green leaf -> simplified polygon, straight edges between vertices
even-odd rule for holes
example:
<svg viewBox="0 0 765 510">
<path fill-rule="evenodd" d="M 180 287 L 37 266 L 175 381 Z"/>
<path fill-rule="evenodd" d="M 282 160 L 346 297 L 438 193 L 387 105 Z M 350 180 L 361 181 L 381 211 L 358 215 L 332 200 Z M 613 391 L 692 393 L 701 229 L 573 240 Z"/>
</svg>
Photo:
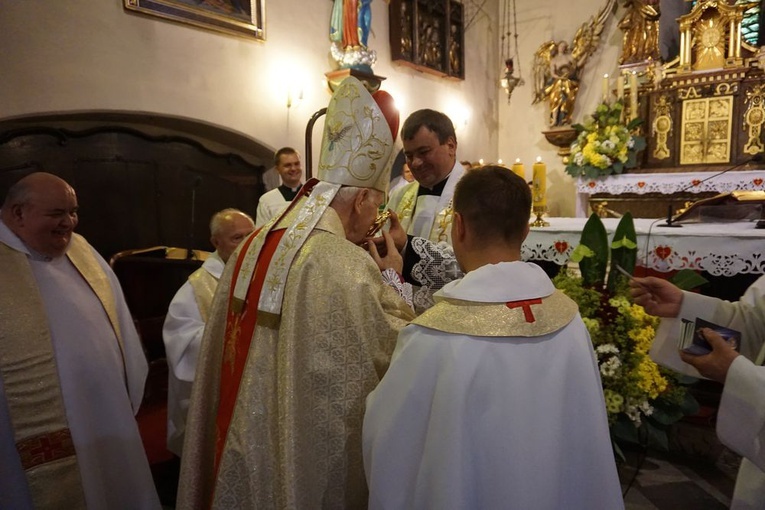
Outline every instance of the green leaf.
<svg viewBox="0 0 765 510">
<path fill-rule="evenodd" d="M 627 124 L 627 129 L 631 131 L 632 130 L 641 125 L 644 121 L 642 118 L 637 118 L 637 117 L 633 119 Z"/>
<path fill-rule="evenodd" d="M 616 161 L 613 165 L 613 168 L 616 174 L 621 174 L 624 168 L 624 164 L 620 161 Z"/>
<path fill-rule="evenodd" d="M 640 151 L 646 148 L 646 141 L 644 137 L 636 136 L 638 137 L 634 137 L 634 141 L 633 150 L 636 151 Z"/>
<path fill-rule="evenodd" d="M 645 427 L 648 434 L 648 446 L 652 445 L 660 448 L 665 451 L 669 450 L 668 437 L 666 431 L 651 424 L 650 420 L 644 420 L 640 428 Z"/>
<path fill-rule="evenodd" d="M 570 259 L 572 261 L 577 263 L 584 259 L 584 258 L 593 257 L 595 254 L 591 249 L 584 245 L 580 244 L 573 250 Z"/>
<path fill-rule="evenodd" d="M 692 269 L 684 269 L 677 272 L 670 280 L 675 285 L 682 290 L 691 290 L 706 284 L 709 282 L 706 279 Z"/>
<path fill-rule="evenodd" d="M 607 267 L 609 252 L 607 232 L 602 221 L 594 212 L 589 218 L 583 229 L 581 238 L 580 245 L 584 245 L 594 252 L 594 256 L 583 258 L 579 263 L 580 270 L 585 285 L 592 286 L 604 282 Z"/>
<path fill-rule="evenodd" d="M 614 233 L 614 242 L 611 246 L 611 263 L 607 285 L 607 288 L 612 291 L 616 289 L 620 282 L 627 278 L 616 269 L 617 265 L 633 275 L 637 258 L 637 237 L 634 225 L 634 221 L 631 213 L 627 212 L 621 219 Z"/>
</svg>

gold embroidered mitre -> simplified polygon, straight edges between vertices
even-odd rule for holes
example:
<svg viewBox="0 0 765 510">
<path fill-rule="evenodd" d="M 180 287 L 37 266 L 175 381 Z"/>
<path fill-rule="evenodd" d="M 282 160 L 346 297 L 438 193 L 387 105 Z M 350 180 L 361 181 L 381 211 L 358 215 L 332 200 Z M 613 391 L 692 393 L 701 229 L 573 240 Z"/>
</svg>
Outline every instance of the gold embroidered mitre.
<svg viewBox="0 0 765 510">
<path fill-rule="evenodd" d="M 395 107 L 391 96 L 383 91 L 377 91 L 373 97 L 358 79 L 349 76 L 336 89 L 328 106 L 319 162 L 318 177 L 321 181 L 342 185 L 369 188 L 373 188 L 385 193 L 389 185 L 391 156 L 398 129 L 398 112 Z"/>
</svg>

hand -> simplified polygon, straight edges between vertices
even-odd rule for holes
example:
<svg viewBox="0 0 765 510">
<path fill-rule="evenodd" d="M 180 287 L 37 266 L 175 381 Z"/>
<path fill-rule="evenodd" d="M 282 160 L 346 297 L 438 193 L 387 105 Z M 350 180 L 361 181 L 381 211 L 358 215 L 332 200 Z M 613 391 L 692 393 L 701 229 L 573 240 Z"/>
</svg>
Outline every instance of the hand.
<svg viewBox="0 0 765 510">
<path fill-rule="evenodd" d="M 654 277 L 647 277 L 643 278 L 633 278 L 629 280 L 630 289 L 630 293 L 633 298 L 635 303 L 644 307 L 647 313 L 653 315 L 661 317 L 676 317 L 679 313 L 683 297 L 683 292 L 673 284 L 667 280 Z"/>
<path fill-rule="evenodd" d="M 394 241 L 396 250 L 400 253 L 403 251 L 407 241 L 407 234 L 400 222 L 396 213 L 391 210 L 391 214 L 389 220 L 389 227 L 388 231 Z"/>
<path fill-rule="evenodd" d="M 386 251 L 385 255 L 381 257 L 374 241 L 370 240 L 368 243 L 369 252 L 375 262 L 381 271 L 390 268 L 394 269 L 399 275 L 403 270 L 403 259 L 394 244 L 393 236 L 387 232 L 383 230 L 382 235 L 385 242 L 385 247 Z"/>
<path fill-rule="evenodd" d="M 734 346 L 725 341 L 720 334 L 708 328 L 704 328 L 698 331 L 713 348 L 711 353 L 704 355 L 692 355 L 680 350 L 680 356 L 682 360 L 696 368 L 700 374 L 713 380 L 724 383 L 731 364 L 740 354 L 735 350 Z"/>
</svg>

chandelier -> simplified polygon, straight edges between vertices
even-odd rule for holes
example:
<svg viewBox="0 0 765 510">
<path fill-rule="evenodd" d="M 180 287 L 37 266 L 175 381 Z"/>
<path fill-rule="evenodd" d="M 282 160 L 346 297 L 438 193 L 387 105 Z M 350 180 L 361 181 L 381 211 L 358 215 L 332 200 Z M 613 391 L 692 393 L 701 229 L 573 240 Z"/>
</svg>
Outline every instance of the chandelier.
<svg viewBox="0 0 765 510">
<path fill-rule="evenodd" d="M 503 77 L 500 81 L 501 87 L 506 91 L 509 103 L 513 92 L 516 87 L 525 85 L 521 74 L 520 61 L 518 50 L 518 37 L 516 7 L 516 0 L 503 0 L 502 7 L 502 15 L 503 31 L 501 37 L 501 42 L 502 56 L 504 63 Z M 514 53 L 511 53 L 511 35 L 513 36 L 514 44 Z M 512 31 L 510 31 L 510 15 L 512 5 Z M 514 65 L 517 61 L 518 70 L 518 74 L 516 77 Z"/>
</svg>

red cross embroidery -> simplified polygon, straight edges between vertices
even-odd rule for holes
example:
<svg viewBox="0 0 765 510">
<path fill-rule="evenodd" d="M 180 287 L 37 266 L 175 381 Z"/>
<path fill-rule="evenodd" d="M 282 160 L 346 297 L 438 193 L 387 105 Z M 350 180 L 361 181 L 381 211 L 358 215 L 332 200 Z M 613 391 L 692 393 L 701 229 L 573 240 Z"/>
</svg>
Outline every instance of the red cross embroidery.
<svg viewBox="0 0 765 510">
<path fill-rule="evenodd" d="M 514 309 L 522 306 L 525 319 L 527 323 L 531 323 L 535 322 L 535 318 L 531 309 L 531 305 L 542 304 L 541 298 L 534 299 L 513 301 L 507 302 L 506 305 L 509 309 Z"/>
</svg>

